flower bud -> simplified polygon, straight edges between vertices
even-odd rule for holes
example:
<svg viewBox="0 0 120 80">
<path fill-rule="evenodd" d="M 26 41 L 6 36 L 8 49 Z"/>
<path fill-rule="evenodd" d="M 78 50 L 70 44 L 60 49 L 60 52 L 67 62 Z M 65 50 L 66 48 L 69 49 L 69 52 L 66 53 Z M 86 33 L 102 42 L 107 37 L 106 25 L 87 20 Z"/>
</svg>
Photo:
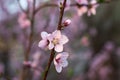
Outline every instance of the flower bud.
<svg viewBox="0 0 120 80">
<path fill-rule="evenodd" d="M 71 22 L 71 21 L 72 20 L 68 19 L 64 21 L 63 24 L 64 27 L 68 26 Z"/>
</svg>

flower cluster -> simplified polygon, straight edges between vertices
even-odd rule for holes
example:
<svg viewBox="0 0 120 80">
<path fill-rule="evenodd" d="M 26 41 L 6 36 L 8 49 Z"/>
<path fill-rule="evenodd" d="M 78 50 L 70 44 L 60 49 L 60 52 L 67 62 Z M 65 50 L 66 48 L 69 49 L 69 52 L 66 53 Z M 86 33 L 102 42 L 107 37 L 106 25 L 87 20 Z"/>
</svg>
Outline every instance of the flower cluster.
<svg viewBox="0 0 120 80">
<path fill-rule="evenodd" d="M 62 32 L 59 30 L 55 30 L 54 32 L 50 34 L 44 31 L 42 32 L 41 33 L 42 40 L 39 42 L 38 46 L 43 49 L 46 48 L 48 48 L 50 50 L 54 49 L 56 52 L 60 52 L 62 53 L 60 53 L 55 57 L 54 61 L 55 67 L 58 73 L 60 73 L 62 71 L 62 67 L 66 67 L 68 64 L 67 60 L 66 60 L 68 57 L 68 53 L 66 52 L 61 52 L 63 51 L 63 45 L 67 43 L 69 40 L 67 37 L 68 36 L 66 36 L 60 33 Z"/>
<path fill-rule="evenodd" d="M 96 13 L 96 9 L 98 6 L 98 4 L 96 0 L 89 0 L 91 1 L 85 0 L 75 0 L 82 6 L 80 7 L 79 7 L 78 11 L 78 15 L 81 16 L 85 13 L 87 13 L 88 16 L 95 15 Z"/>
</svg>

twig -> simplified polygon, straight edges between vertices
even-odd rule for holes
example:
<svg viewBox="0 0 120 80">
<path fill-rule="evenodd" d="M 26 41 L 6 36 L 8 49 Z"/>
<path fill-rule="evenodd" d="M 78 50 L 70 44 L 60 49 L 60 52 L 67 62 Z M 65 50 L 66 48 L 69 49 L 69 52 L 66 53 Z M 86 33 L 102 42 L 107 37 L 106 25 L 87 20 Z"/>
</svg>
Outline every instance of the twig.
<svg viewBox="0 0 120 80">
<path fill-rule="evenodd" d="M 55 3 L 46 3 L 42 5 L 41 5 L 36 9 L 35 14 L 40 10 L 44 8 L 51 7 L 59 7 L 59 5 Z M 68 6 L 72 7 L 80 7 L 85 6 L 84 4 L 80 4 L 76 2 L 77 3 L 73 3 Z M 98 0 L 97 4 L 100 4 L 107 3 L 111 2 L 111 0 L 107 0 L 103 2 L 99 2 Z M 89 5 L 85 5 L 87 6 Z"/>
<path fill-rule="evenodd" d="M 30 28 L 31 31 L 29 36 L 28 49 L 27 48 L 26 53 L 25 60 L 28 60 L 29 58 L 29 54 L 31 49 L 32 41 L 33 34 L 34 30 L 34 24 L 35 18 L 34 20 L 35 16 L 35 6 L 36 0 L 34 0 L 33 3 L 33 11 L 31 21 L 31 28 L 30 26 L 31 30 Z"/>
<path fill-rule="evenodd" d="M 46 3 L 42 5 L 41 5 L 36 9 L 35 13 L 36 13 L 43 8 L 50 7 L 58 7 L 58 5 L 54 3 Z"/>
<path fill-rule="evenodd" d="M 54 58 L 55 53 L 54 49 L 52 49 L 49 60 L 48 64 L 44 73 L 44 76 L 43 80 L 46 80 L 48 73 L 49 70 L 52 62 Z"/>
<path fill-rule="evenodd" d="M 66 8 L 66 1 L 68 0 L 64 0 L 64 2 L 60 9 L 60 15 L 58 24 L 58 28 L 56 29 L 61 30 L 62 26 L 61 27 L 63 17 L 65 6 Z"/>
<path fill-rule="evenodd" d="M 31 24 L 30 31 L 31 29 L 28 41 L 28 46 L 25 53 L 25 60 L 24 61 L 28 62 L 29 60 L 29 56 L 32 44 L 33 40 L 32 41 L 34 31 L 34 27 L 35 15 L 35 8 L 36 0 L 34 0 L 33 3 L 33 11 L 31 19 Z M 27 80 L 28 74 L 29 76 L 29 71 L 30 71 L 29 67 L 28 67 L 24 65 L 23 64 L 23 69 L 22 73 L 21 80 Z"/>
<path fill-rule="evenodd" d="M 20 3 L 20 0 L 17 0 L 19 6 L 21 10 L 25 13 L 27 13 L 23 8 Z"/>
<path fill-rule="evenodd" d="M 54 58 L 55 52 L 53 48 L 50 55 L 49 61 L 44 74 L 43 80 L 46 80 L 47 78 L 48 73 L 52 62 Z M 64 1 L 61 7 L 60 8 L 60 16 L 59 17 L 58 28 L 56 29 L 61 30 L 62 27 L 61 26 L 64 12 L 64 10 L 66 6 L 66 1 L 68 0 L 64 0 Z"/>
</svg>

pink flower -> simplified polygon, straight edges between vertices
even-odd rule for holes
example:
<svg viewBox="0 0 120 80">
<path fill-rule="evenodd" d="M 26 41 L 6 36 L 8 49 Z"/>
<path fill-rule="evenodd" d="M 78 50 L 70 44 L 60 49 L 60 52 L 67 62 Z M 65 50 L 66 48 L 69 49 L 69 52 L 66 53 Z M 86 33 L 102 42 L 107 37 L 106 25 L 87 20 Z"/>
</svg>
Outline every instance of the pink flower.
<svg viewBox="0 0 120 80">
<path fill-rule="evenodd" d="M 31 25 L 30 20 L 26 17 L 28 16 L 24 13 L 23 13 L 19 16 L 18 20 L 18 24 L 19 23 L 21 28 L 26 28 L 30 26 Z"/>
<path fill-rule="evenodd" d="M 81 16 L 85 13 L 87 12 L 87 15 L 90 16 L 93 14 L 94 16 L 96 13 L 96 9 L 98 6 L 97 1 L 95 0 L 91 0 L 89 3 L 88 0 L 77 0 L 77 1 L 80 5 L 84 5 L 78 9 L 78 15 Z"/>
<path fill-rule="evenodd" d="M 47 37 L 51 34 L 48 34 L 48 33 L 44 31 L 42 32 L 41 33 L 42 40 L 39 42 L 38 46 L 43 49 L 47 47 L 49 43 L 48 38 Z"/>
<path fill-rule="evenodd" d="M 55 57 L 54 62 L 55 67 L 57 72 L 59 73 L 63 70 L 61 69 L 68 66 L 68 62 L 67 59 L 69 55 L 67 52 L 62 52 L 64 53 L 60 53 Z"/>
<path fill-rule="evenodd" d="M 67 37 L 66 36 L 61 34 L 60 30 L 58 30 L 54 31 L 51 35 L 48 36 L 49 43 L 48 47 L 50 50 L 54 48 L 55 48 L 55 51 L 58 52 L 62 52 L 63 50 L 63 45 L 69 41 Z"/>
<path fill-rule="evenodd" d="M 97 1 L 95 0 L 91 0 L 90 3 L 91 6 L 88 10 L 88 16 L 89 16 L 93 15 L 91 14 L 96 15 L 96 9 L 98 6 Z"/>
<path fill-rule="evenodd" d="M 78 11 L 78 15 L 81 16 L 85 13 L 87 12 L 88 8 L 85 6 L 83 6 L 79 8 Z"/>
</svg>

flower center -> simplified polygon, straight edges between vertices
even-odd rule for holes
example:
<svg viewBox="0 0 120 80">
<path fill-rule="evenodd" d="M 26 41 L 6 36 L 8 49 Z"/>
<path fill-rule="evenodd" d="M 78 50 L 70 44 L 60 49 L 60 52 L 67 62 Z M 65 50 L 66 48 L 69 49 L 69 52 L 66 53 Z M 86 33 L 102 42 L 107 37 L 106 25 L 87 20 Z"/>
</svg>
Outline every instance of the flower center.
<svg viewBox="0 0 120 80">
<path fill-rule="evenodd" d="M 57 58 L 59 59 L 55 59 L 58 64 L 60 63 L 60 59 L 62 58 Z"/>
<path fill-rule="evenodd" d="M 59 43 L 59 39 L 58 38 L 54 38 L 52 42 L 54 45 L 58 44 Z"/>
</svg>

